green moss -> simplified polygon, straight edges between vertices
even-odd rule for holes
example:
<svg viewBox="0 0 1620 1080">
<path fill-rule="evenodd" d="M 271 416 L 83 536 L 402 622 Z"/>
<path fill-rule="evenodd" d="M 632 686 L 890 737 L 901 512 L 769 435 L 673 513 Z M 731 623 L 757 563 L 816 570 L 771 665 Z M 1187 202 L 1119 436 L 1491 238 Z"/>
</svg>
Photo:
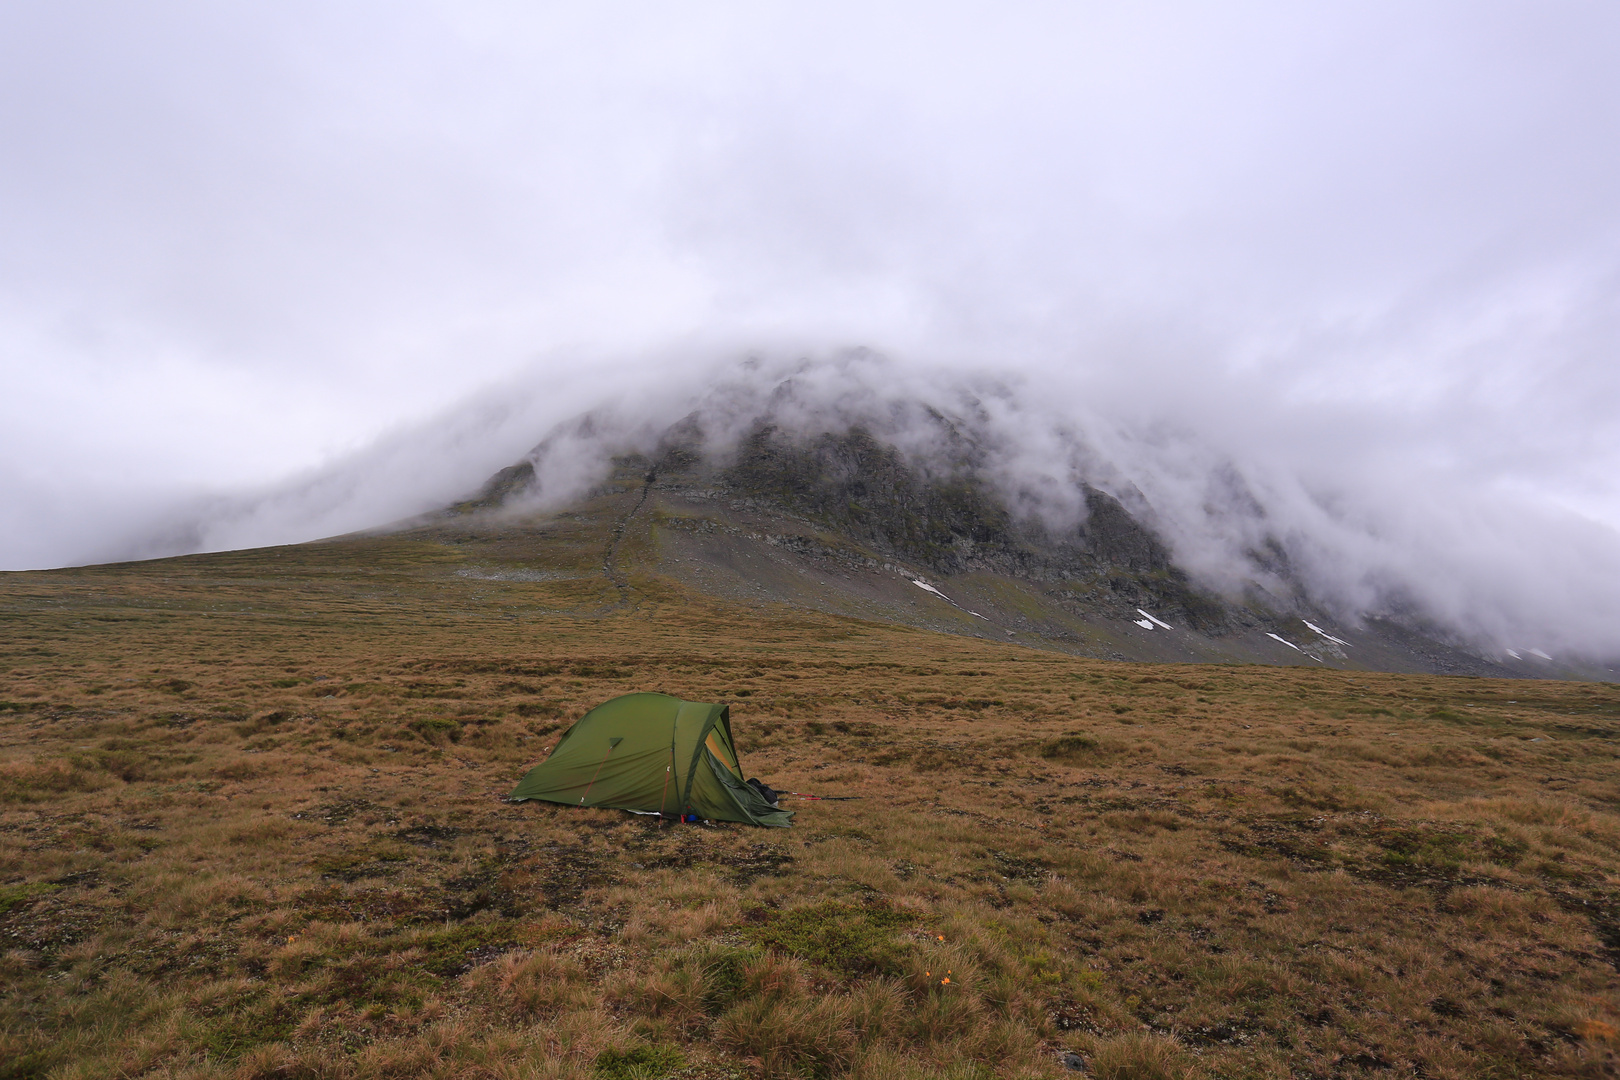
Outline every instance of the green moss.
<svg viewBox="0 0 1620 1080">
<path fill-rule="evenodd" d="M 392 864 L 407 862 L 411 854 L 405 849 L 396 845 L 384 843 L 372 843 L 336 853 L 316 860 L 313 868 L 324 877 L 353 881 L 362 877 L 391 875 L 399 868 Z"/>
<path fill-rule="evenodd" d="M 747 932 L 757 944 L 784 952 L 852 977 L 867 974 L 899 974 L 910 947 L 896 939 L 895 931 L 917 924 L 917 917 L 877 905 L 857 906 L 835 900 L 778 913 L 764 925 Z"/>
<path fill-rule="evenodd" d="M 1380 837 L 1380 846 L 1384 848 L 1383 861 L 1390 866 L 1417 865 L 1453 871 L 1460 867 L 1465 858 L 1475 853 L 1478 848 L 1477 839 L 1466 833 L 1430 831 L 1415 828 L 1395 830 Z"/>
<path fill-rule="evenodd" d="M 594 1062 L 594 1074 L 602 1080 L 660 1080 L 673 1074 L 685 1066 L 685 1058 L 678 1048 L 665 1045 L 642 1045 L 626 1051 L 604 1050 Z"/>
<path fill-rule="evenodd" d="M 283 998 L 274 1000 L 251 1002 L 213 1020 L 196 1041 L 196 1047 L 214 1058 L 231 1061 L 260 1046 L 288 1040 L 302 1019 L 296 998 Z"/>
<path fill-rule="evenodd" d="M 52 884 L 38 882 L 0 887 L 0 915 L 4 915 L 14 908 L 19 908 L 28 904 L 38 897 L 55 891 L 60 887 Z"/>
<path fill-rule="evenodd" d="M 450 977 L 465 971 L 470 965 L 469 960 L 476 952 L 504 947 L 515 947 L 519 942 L 515 927 L 497 923 L 458 926 L 419 937 L 413 943 L 426 954 L 422 962 L 423 970 L 442 977 Z"/>
</svg>

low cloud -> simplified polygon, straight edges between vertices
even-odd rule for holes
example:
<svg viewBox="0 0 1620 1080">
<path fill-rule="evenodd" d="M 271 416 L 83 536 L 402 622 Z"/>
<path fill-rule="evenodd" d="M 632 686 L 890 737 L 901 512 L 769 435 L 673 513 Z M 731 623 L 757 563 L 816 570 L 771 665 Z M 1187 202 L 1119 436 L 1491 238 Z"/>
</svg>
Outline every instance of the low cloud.
<svg viewBox="0 0 1620 1080">
<path fill-rule="evenodd" d="M 1307 603 L 1347 621 L 1388 614 L 1421 619 L 1476 645 L 1609 659 L 1620 652 L 1620 536 L 1610 527 L 1514 489 L 1458 484 L 1454 475 L 1382 454 L 1378 461 L 1318 459 L 1279 432 L 1313 430 L 1297 402 L 1251 399 L 1247 414 L 1275 432 L 1273 441 L 1228 440 L 1220 426 L 1200 428 L 1198 412 L 1131 414 L 1130 400 L 1065 396 L 1063 387 L 1037 380 L 846 349 L 819 356 L 759 354 L 691 374 L 692 361 L 674 364 L 661 377 L 633 364 L 620 369 L 642 383 L 612 396 L 580 392 L 566 406 L 581 410 L 559 419 L 560 398 L 536 383 L 516 384 L 454 410 L 438 422 L 400 433 L 331 468 L 263 493 L 174 508 L 167 532 L 147 528 L 124 538 L 126 556 L 289 542 L 379 525 L 438 509 L 472 493 L 494 470 L 523 458 L 535 463 L 536 484 L 523 505 L 528 511 L 563 508 L 602 482 L 617 454 L 653 454 L 677 423 L 701 432 L 707 451 L 721 462 L 758 423 L 770 423 L 791 437 L 861 427 L 901 448 L 918 467 L 945 472 L 967 457 L 1016 512 L 1060 531 L 1076 528 L 1084 512 L 1083 484 L 1111 491 L 1163 535 L 1179 563 L 1206 587 L 1236 596 L 1256 584 L 1284 603 Z"/>
</svg>

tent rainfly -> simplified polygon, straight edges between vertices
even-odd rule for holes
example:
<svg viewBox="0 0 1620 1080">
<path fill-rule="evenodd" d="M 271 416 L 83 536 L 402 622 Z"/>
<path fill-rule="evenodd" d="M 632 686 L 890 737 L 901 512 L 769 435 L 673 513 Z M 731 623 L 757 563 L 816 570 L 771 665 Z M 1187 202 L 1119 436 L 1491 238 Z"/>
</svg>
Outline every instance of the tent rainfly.
<svg viewBox="0 0 1620 1080">
<path fill-rule="evenodd" d="M 670 816 L 687 815 L 767 826 L 790 827 L 792 813 L 773 806 L 745 781 L 735 753 L 727 706 L 686 701 L 659 693 L 638 693 L 615 698 L 589 711 L 565 733 L 548 758 L 530 771 L 510 794 L 512 802 L 532 799 L 572 805 L 612 808 Z"/>
</svg>

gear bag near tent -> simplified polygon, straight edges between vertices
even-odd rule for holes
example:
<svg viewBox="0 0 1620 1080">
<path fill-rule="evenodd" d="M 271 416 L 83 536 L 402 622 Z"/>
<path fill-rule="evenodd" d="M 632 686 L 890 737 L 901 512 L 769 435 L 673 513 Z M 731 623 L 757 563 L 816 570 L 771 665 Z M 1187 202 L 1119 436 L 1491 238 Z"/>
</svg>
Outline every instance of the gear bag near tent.
<svg viewBox="0 0 1620 1080">
<path fill-rule="evenodd" d="M 701 818 L 789 828 L 792 812 L 781 810 L 753 782 L 745 781 L 737 759 L 727 706 L 685 701 L 659 693 L 637 693 L 613 699 L 587 712 L 564 735 L 546 760 L 528 772 L 508 797 L 513 801 L 540 800 L 576 806 L 611 808 L 675 817 L 694 815 Z"/>
</svg>

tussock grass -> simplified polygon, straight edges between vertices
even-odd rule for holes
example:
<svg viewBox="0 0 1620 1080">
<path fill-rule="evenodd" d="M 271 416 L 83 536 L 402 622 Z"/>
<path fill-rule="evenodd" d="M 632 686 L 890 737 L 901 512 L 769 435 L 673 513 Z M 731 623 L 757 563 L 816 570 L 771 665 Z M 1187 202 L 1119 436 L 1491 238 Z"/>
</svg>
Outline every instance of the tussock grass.
<svg viewBox="0 0 1620 1080">
<path fill-rule="evenodd" d="M 1612 1076 L 1620 1043 L 1620 689 L 1610 686 L 1242 667 L 1110 664 L 794 611 L 722 604 L 637 572 L 633 544 L 618 553 L 623 586 L 599 576 L 602 523 L 586 513 L 538 548 L 394 537 L 0 578 L 0 1077 L 957 1077 L 1060 1077 L 1075 1053 L 1096 1078 Z M 861 802 L 800 802 L 794 830 L 669 826 L 615 812 L 502 802 L 501 797 L 589 705 L 636 688 L 729 702 L 747 768 L 782 789 L 863 797 Z M 457 576 L 475 558 L 522 574 Z"/>
</svg>

